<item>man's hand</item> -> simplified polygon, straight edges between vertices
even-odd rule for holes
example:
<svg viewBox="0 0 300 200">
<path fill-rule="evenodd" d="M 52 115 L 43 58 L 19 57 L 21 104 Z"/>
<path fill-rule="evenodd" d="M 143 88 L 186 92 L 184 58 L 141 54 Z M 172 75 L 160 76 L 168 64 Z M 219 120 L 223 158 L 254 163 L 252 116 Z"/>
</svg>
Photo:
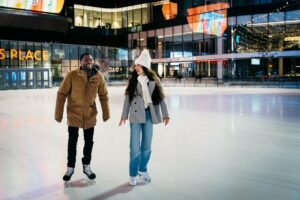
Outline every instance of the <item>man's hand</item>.
<svg viewBox="0 0 300 200">
<path fill-rule="evenodd" d="M 105 122 L 108 121 L 109 117 L 103 117 L 103 121 Z"/>
<path fill-rule="evenodd" d="M 59 124 L 62 120 L 62 119 L 55 117 L 55 119 Z"/>
</svg>

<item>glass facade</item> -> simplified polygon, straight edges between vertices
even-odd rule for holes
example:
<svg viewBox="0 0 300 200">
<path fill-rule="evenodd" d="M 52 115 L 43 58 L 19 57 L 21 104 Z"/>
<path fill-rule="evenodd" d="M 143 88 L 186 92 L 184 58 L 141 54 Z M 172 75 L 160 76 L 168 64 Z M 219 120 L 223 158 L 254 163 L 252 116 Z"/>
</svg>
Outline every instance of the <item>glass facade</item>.
<svg viewBox="0 0 300 200">
<path fill-rule="evenodd" d="M 287 3 L 277 7 L 270 12 L 256 14 L 253 10 L 253 14 L 249 15 L 228 16 L 227 13 L 230 8 L 230 4 L 225 2 L 213 3 L 206 5 L 192 3 L 197 1 L 190 1 L 193 5 L 200 5 L 192 8 L 188 8 L 186 12 L 186 18 L 188 23 L 180 25 L 171 26 L 128 34 L 128 44 L 129 52 L 134 53 L 136 48 L 140 49 L 149 48 L 153 58 L 153 68 L 157 70 L 163 77 L 173 77 L 177 76 L 192 77 L 214 77 L 220 79 L 237 79 L 270 78 L 296 76 L 300 76 L 300 11 L 299 6 Z M 253 5 L 268 3 L 265 1 L 248 1 Z M 237 4 L 233 1 L 236 6 L 245 6 L 246 2 Z M 134 55 L 129 58 L 129 63 L 133 63 Z"/>
<path fill-rule="evenodd" d="M 91 53 L 107 79 L 116 80 L 127 78 L 129 69 L 141 49 L 148 49 L 153 59 L 152 67 L 162 78 L 184 77 L 215 78 L 219 80 L 234 79 L 256 79 L 290 77 L 300 77 L 300 5 L 298 1 L 268 0 L 249 0 L 245 1 L 225 0 L 174 0 L 170 1 L 159 1 L 118 8 L 102 8 L 83 5 L 74 5 L 73 22 L 71 29 L 82 31 L 83 38 L 91 32 L 99 34 L 99 38 L 104 36 L 101 31 L 97 32 L 97 28 L 109 30 L 116 35 L 121 34 L 127 38 L 127 49 L 123 48 L 57 43 L 0 40 L 0 69 L 49 69 L 52 81 L 60 81 L 71 70 L 79 67 L 79 55 L 85 52 Z"/>
<path fill-rule="evenodd" d="M 74 5 L 74 25 L 79 27 L 100 28 L 112 29 L 129 28 L 133 31 L 139 31 L 141 25 L 146 24 L 153 22 L 159 22 L 162 20 L 167 20 L 174 19 L 177 15 L 177 3 L 174 3 L 166 1 L 157 1 L 159 2 L 141 4 L 120 8 L 102 8 L 80 5 Z"/>
<path fill-rule="evenodd" d="M 106 78 L 106 79 L 115 80 L 127 78 L 127 74 L 126 72 L 128 64 L 128 53 L 127 49 L 118 48 L 101 46 L 97 46 L 75 45 L 71 44 L 49 43 L 30 42 L 20 41 L 10 41 L 0 40 L 0 69 L 14 69 L 18 70 L 23 69 L 50 69 L 53 81 L 60 81 L 70 70 L 75 69 L 80 65 L 79 58 L 81 53 L 87 52 L 91 53 L 95 61 L 95 63 L 99 65 Z"/>
</svg>

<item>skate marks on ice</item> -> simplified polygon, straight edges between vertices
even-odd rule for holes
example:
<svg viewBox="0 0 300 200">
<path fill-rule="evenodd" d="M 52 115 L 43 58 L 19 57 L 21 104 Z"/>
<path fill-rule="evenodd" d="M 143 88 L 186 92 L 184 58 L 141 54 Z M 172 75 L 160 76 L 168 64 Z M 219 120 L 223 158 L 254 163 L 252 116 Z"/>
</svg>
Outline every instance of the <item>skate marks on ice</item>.
<svg viewBox="0 0 300 200">
<path fill-rule="evenodd" d="M 64 187 L 66 188 L 70 187 L 79 188 L 87 187 L 95 184 L 96 182 L 95 180 L 85 179 L 78 179 L 80 180 L 70 181 L 72 180 L 68 181 L 64 181 Z"/>
</svg>

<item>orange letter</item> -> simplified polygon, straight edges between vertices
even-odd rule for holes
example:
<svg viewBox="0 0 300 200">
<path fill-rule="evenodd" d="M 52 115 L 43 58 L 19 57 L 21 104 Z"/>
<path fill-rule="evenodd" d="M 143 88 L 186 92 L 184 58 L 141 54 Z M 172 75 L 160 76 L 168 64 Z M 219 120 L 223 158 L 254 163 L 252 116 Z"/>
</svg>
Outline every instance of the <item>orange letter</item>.
<svg viewBox="0 0 300 200">
<path fill-rule="evenodd" d="M 40 61 L 41 59 L 41 57 L 37 57 L 39 56 L 36 54 L 41 54 L 41 51 L 40 50 L 36 50 L 34 54 L 34 56 L 35 60 L 36 60 Z"/>
<path fill-rule="evenodd" d="M 19 48 L 18 53 L 19 60 L 25 60 L 24 56 L 23 58 L 22 55 L 22 50 L 20 49 Z"/>
<path fill-rule="evenodd" d="M 33 56 L 31 51 L 29 49 L 26 54 L 26 60 L 30 60 L 28 59 L 33 60 Z"/>
<path fill-rule="evenodd" d="M 48 51 L 44 50 L 42 51 L 43 59 L 44 60 L 46 60 L 47 62 L 48 58 Z"/>
<path fill-rule="evenodd" d="M 17 53 L 18 55 L 17 50 L 13 49 L 11 49 L 10 52 L 10 57 L 11 61 L 15 56 L 17 59 Z"/>
<path fill-rule="evenodd" d="M 6 56 L 4 52 L 5 52 L 5 49 L 1 48 L 0 51 L 0 60 L 2 60 L 6 58 Z"/>
</svg>

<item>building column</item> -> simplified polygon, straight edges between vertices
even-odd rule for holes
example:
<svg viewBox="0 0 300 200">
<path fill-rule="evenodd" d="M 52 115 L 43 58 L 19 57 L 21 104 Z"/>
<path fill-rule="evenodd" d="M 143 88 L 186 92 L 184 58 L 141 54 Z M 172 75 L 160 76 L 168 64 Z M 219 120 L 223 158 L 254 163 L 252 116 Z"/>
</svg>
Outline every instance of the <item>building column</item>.
<svg viewBox="0 0 300 200">
<path fill-rule="evenodd" d="M 208 68 L 207 72 L 208 70 L 208 77 L 212 76 L 211 75 L 211 72 L 210 61 L 207 62 Z"/>
<path fill-rule="evenodd" d="M 283 76 L 283 58 L 279 58 L 279 68 L 278 72 L 279 74 L 278 73 L 279 76 Z"/>
<path fill-rule="evenodd" d="M 223 64 L 222 60 L 218 60 L 217 63 L 217 77 L 218 81 L 222 81 L 223 79 Z M 217 40 L 217 54 L 222 54 L 223 52 L 222 53 L 223 45 L 223 41 L 222 37 L 218 37 Z"/>
<path fill-rule="evenodd" d="M 279 76 L 283 76 L 283 58 L 279 58 L 278 65 L 278 74 Z M 284 42 L 282 38 L 279 42 L 280 51 L 283 51 L 284 50 L 283 45 L 284 47 Z M 300 45 L 300 42 L 299 43 Z"/>
<path fill-rule="evenodd" d="M 232 60 L 231 74 L 231 78 L 236 78 L 236 60 Z"/>
<path fill-rule="evenodd" d="M 217 77 L 218 81 L 222 81 L 223 77 L 223 62 L 221 61 L 217 61 Z"/>
</svg>

